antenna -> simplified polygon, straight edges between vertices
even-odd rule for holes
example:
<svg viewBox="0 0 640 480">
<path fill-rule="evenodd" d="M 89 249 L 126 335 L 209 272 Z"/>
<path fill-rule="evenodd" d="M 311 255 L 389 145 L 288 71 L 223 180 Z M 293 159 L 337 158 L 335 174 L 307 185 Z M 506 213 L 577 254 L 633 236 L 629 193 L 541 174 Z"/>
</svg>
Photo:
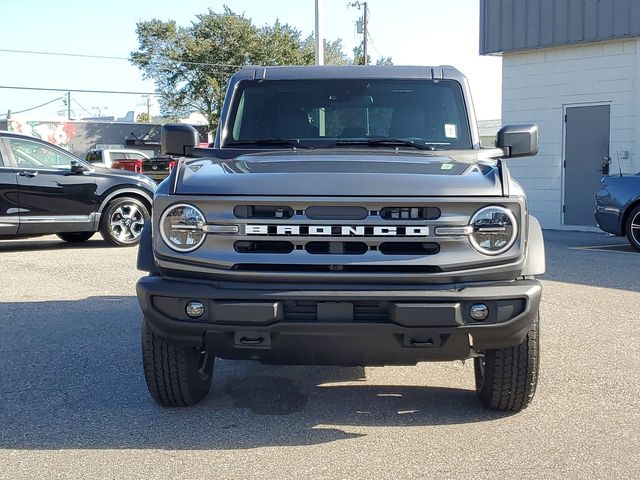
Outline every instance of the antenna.
<svg viewBox="0 0 640 480">
<path fill-rule="evenodd" d="M 616 151 L 616 155 L 618 160 L 619 172 L 619 176 L 622 177 L 623 177 L 622 168 L 621 169 L 620 152 L 618 151 Z"/>
</svg>

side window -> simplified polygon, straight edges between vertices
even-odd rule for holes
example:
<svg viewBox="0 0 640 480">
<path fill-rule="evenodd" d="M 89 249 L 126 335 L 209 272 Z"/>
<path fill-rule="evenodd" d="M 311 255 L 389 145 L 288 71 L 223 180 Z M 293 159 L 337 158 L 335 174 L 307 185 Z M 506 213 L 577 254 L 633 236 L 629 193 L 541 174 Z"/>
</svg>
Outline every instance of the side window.
<svg viewBox="0 0 640 480">
<path fill-rule="evenodd" d="M 133 160 L 144 160 L 147 158 L 143 156 L 143 155 L 135 153 L 129 153 L 129 158 Z"/>
<path fill-rule="evenodd" d="M 45 144 L 33 141 L 17 138 L 7 138 L 8 143 L 17 165 L 19 167 L 39 169 L 46 169 L 69 170 L 71 163 L 75 158 L 61 151 L 50 147 Z"/>
<path fill-rule="evenodd" d="M 122 152 L 111 152 L 109 153 L 111 162 L 114 162 L 124 160 L 128 160 L 129 158 L 129 154 Z"/>
</svg>

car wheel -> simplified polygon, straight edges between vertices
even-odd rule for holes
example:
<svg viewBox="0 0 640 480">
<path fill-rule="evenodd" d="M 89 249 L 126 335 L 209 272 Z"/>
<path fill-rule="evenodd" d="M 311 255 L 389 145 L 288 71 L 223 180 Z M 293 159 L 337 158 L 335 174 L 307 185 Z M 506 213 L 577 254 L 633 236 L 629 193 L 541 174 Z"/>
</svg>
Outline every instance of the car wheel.
<svg viewBox="0 0 640 480">
<path fill-rule="evenodd" d="M 517 346 L 508 348 L 487 350 L 482 357 L 475 357 L 474 362 L 476 392 L 485 406 L 493 410 L 517 412 L 526 408 L 534 397 L 538 378 L 539 360 L 539 314 L 537 314 L 525 339 Z"/>
<path fill-rule="evenodd" d="M 626 227 L 626 235 L 629 242 L 636 250 L 640 251 L 640 206 L 638 206 L 632 210 L 628 217 Z"/>
<path fill-rule="evenodd" d="M 107 205 L 102 214 L 100 224 L 100 232 L 108 244 L 115 246 L 134 246 L 139 242 L 144 224 L 149 220 L 150 214 L 148 208 L 138 199 L 131 197 L 120 197 L 113 200 Z"/>
<path fill-rule="evenodd" d="M 142 327 L 142 347 L 144 374 L 148 390 L 155 401 L 160 405 L 166 407 L 183 407 L 195 405 L 206 396 L 210 389 L 212 377 L 213 358 L 208 356 L 198 348 L 172 343 L 154 334 L 149 326 L 148 321 L 143 318 Z"/>
<path fill-rule="evenodd" d="M 79 243 L 84 242 L 90 239 L 96 232 L 66 232 L 64 233 L 58 233 L 57 236 L 62 240 L 66 242 L 73 243 Z"/>
</svg>

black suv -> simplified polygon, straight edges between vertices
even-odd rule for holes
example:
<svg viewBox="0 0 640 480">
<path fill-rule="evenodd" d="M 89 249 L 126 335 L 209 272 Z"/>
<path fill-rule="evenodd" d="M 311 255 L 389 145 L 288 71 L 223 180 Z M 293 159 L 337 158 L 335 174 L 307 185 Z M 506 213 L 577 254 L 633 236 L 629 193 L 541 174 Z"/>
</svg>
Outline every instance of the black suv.
<svg viewBox="0 0 640 480">
<path fill-rule="evenodd" d="M 152 199 L 156 186 L 152 180 L 142 175 L 126 172 L 119 172 L 90 165 L 61 148 L 39 139 L 7 132 L 0 132 L 0 238 L 12 238 L 56 234 L 62 239 L 69 242 L 80 242 L 88 240 L 99 230 L 106 242 L 115 246 L 129 246 L 137 244 L 143 227 L 150 217 Z"/>
</svg>

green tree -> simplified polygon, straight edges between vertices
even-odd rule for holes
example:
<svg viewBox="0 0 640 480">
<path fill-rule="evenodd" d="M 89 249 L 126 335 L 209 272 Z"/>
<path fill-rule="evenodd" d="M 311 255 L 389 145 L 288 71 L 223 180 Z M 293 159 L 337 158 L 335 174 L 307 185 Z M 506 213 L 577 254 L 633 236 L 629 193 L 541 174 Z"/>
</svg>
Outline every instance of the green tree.
<svg viewBox="0 0 640 480">
<path fill-rule="evenodd" d="M 150 118 L 148 113 L 146 112 L 140 112 L 136 117 L 136 122 L 141 123 L 148 123 L 150 122 Z"/>
<path fill-rule="evenodd" d="M 279 22 L 259 28 L 255 26 L 249 18 L 235 13 L 225 6 L 222 13 L 217 13 L 210 9 L 207 13 L 196 16 L 196 20 L 188 27 L 180 27 L 173 21 L 152 20 L 139 22 L 136 27 L 139 49 L 131 53 L 131 62 L 141 70 L 145 79 L 153 80 L 158 94 L 162 113 L 167 116 L 185 116 L 193 112 L 199 112 L 206 118 L 209 130 L 213 132 L 217 125 L 228 81 L 231 75 L 243 65 L 302 65 L 313 64 L 315 59 L 313 37 L 302 39 L 301 32 L 290 26 Z M 344 53 L 341 40 L 325 41 L 325 63 L 335 65 L 343 65 L 351 63 Z"/>
</svg>

